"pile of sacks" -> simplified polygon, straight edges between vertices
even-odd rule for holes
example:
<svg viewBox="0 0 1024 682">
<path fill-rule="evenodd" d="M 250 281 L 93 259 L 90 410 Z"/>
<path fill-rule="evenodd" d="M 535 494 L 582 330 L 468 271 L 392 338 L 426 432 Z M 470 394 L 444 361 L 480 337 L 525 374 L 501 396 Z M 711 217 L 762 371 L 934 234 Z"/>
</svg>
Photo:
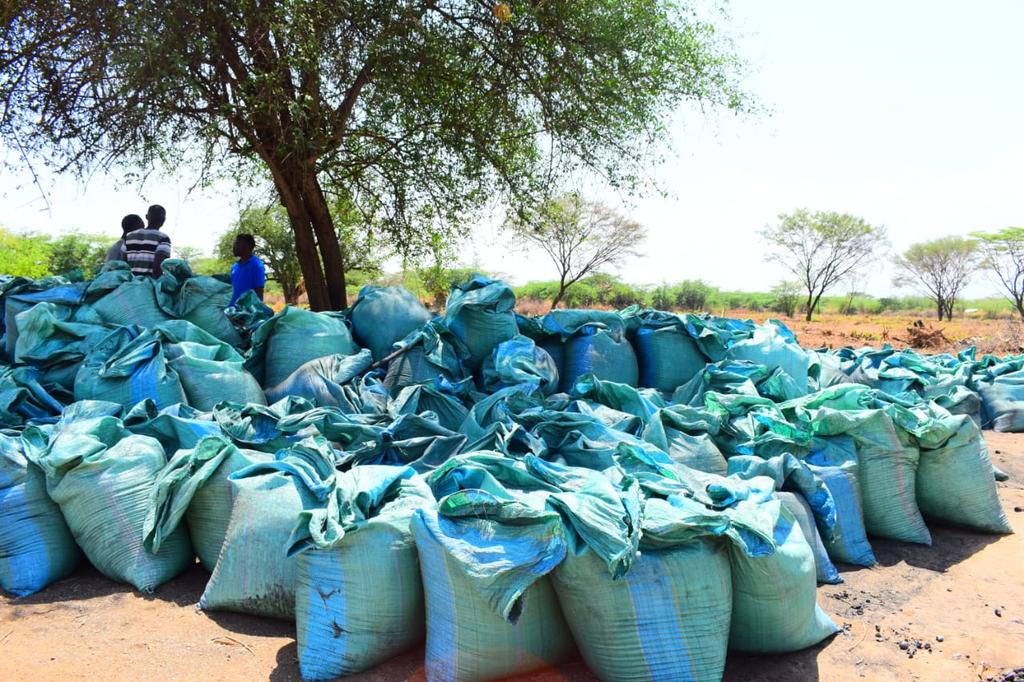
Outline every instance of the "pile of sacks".
<svg viewBox="0 0 1024 682">
<path fill-rule="evenodd" d="M 620 312 L 559 310 L 535 320 L 517 316 L 510 287 L 482 276 L 453 288 L 444 316 L 433 316 L 405 289 L 367 287 L 344 313 L 315 313 L 291 307 L 275 314 L 250 296 L 225 311 L 228 286 L 167 260 L 161 280 L 137 279 L 114 264 L 92 282 L 6 280 L 0 286 L 8 364 L 0 371 L 0 587 L 21 597 L 71 574 L 84 558 L 107 577 L 149 593 L 198 561 L 211 574 L 199 606 L 295 621 L 301 675 L 311 680 L 364 671 L 425 640 L 428 680 L 495 679 L 556 666 L 580 656 L 601 679 L 720 679 L 727 651 L 791 652 L 817 644 L 838 630 L 816 602 L 816 584 L 841 582 L 839 565 L 874 565 L 870 536 L 929 544 L 929 520 L 992 533 L 1010 533 L 980 429 L 986 414 L 969 378 L 990 371 L 995 386 L 1006 362 L 880 351 L 807 352 L 784 326 L 630 308 Z"/>
</svg>

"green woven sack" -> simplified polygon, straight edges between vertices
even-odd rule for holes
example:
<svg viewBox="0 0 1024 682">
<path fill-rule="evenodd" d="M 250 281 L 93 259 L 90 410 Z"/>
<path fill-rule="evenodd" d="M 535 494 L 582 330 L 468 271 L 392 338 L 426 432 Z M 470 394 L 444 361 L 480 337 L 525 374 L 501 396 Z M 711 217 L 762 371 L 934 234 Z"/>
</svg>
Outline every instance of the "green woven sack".
<svg viewBox="0 0 1024 682">
<path fill-rule="evenodd" d="M 329 679 L 361 672 L 389 659 L 420 642 L 425 634 L 424 602 L 417 553 L 409 522 L 415 510 L 435 504 L 429 488 L 409 467 L 362 465 L 343 473 L 335 473 L 332 466 L 318 468 L 297 467 L 296 478 L 305 506 L 291 539 L 290 553 L 297 554 L 296 624 L 300 672 L 304 679 Z"/>
<path fill-rule="evenodd" d="M 270 461 L 272 455 L 250 450 L 240 450 L 223 436 L 204 436 L 194 448 L 180 449 L 158 475 L 149 498 L 149 507 L 144 529 L 144 541 L 146 548 L 157 552 L 166 538 L 180 527 L 180 523 L 184 518 L 195 550 L 204 568 L 212 572 L 216 566 L 228 528 L 233 508 L 229 475 L 255 463 Z"/>
<path fill-rule="evenodd" d="M 0 434 L 0 588 L 18 597 L 30 595 L 71 574 L 78 564 L 81 553 L 58 507 L 47 495 L 44 473 L 25 455 L 20 439 Z"/>
<path fill-rule="evenodd" d="M 294 619 L 295 599 L 296 560 L 287 556 L 288 541 L 302 508 L 301 499 L 289 475 L 256 465 L 234 472 L 229 478 L 233 503 L 231 514 L 220 553 L 210 579 L 199 601 L 200 608 L 207 610 L 221 610 L 290 620 Z"/>
<path fill-rule="evenodd" d="M 952 435 L 941 447 L 921 450 L 921 457 L 916 479 L 916 497 L 922 512 L 926 517 L 990 533 L 1013 533 L 1001 504 L 992 473 L 992 465 L 984 439 L 977 425 L 966 415 L 946 417 Z"/>
<path fill-rule="evenodd" d="M 733 616 L 729 641 L 729 649 L 754 653 L 784 653 L 798 651 L 814 645 L 840 630 L 816 603 L 816 585 L 814 557 L 797 521 L 776 497 L 762 502 L 744 502 L 740 504 L 759 504 L 759 512 L 774 520 L 773 538 L 777 549 L 771 555 L 751 557 L 735 548 L 730 548 L 733 588 Z"/>
<path fill-rule="evenodd" d="M 140 591 L 149 592 L 183 572 L 195 559 L 185 529 L 178 529 L 166 538 L 159 551 L 154 554 L 144 548 L 143 539 L 149 497 L 157 475 L 167 462 L 158 440 L 129 434 L 114 416 L 95 416 L 87 412 L 111 404 L 80 402 L 68 408 L 50 435 L 39 462 L 46 472 L 49 495 L 58 504 L 76 541 L 96 569 L 113 580 L 130 584 Z"/>
<path fill-rule="evenodd" d="M 294 307 L 285 307 L 282 311 L 259 326 L 252 334 L 252 347 L 247 355 L 246 367 L 264 387 L 276 386 L 284 381 L 297 369 L 311 360 L 336 354 L 351 355 L 359 351 L 343 317 L 337 313 L 318 313 Z"/>
<path fill-rule="evenodd" d="M 931 537 L 919 510 L 915 495 L 915 481 L 920 455 L 913 438 L 902 429 L 897 430 L 889 416 L 883 410 L 839 410 L 824 407 L 812 411 L 812 430 L 816 436 L 830 436 L 846 434 L 852 437 L 856 446 L 859 478 L 862 493 L 865 527 L 870 535 L 927 545 L 931 543 Z"/>
</svg>

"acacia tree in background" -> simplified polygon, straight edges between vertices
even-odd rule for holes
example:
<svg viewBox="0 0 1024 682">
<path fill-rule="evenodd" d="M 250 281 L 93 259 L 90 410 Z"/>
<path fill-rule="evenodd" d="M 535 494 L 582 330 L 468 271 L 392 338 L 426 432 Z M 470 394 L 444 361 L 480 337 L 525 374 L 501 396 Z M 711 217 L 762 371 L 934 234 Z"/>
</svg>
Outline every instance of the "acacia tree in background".
<svg viewBox="0 0 1024 682">
<path fill-rule="evenodd" d="M 453 0 L 210 0 L 188 2 L 83 0 L 12 0 L 0 9 L 0 137 L 29 157 L 52 163 L 57 172 L 130 169 L 143 178 L 157 163 L 167 168 L 198 167 L 204 180 L 221 171 L 249 180 L 269 175 L 287 214 L 312 309 L 342 308 L 346 304 L 345 259 L 329 206 L 336 191 L 350 197 L 357 212 L 381 217 L 389 241 L 406 257 L 429 243 L 430 233 L 455 234 L 467 215 L 499 197 L 514 211 L 536 203 L 564 172 L 593 171 L 618 188 L 635 189 L 644 184 L 651 155 L 668 141 L 666 121 L 684 100 L 745 111 L 749 101 L 736 85 L 739 72 L 729 44 L 683 0 L 576 0 L 568 2 Z"/>
<path fill-rule="evenodd" d="M 534 211 L 524 212 L 507 222 L 506 226 L 519 241 L 543 250 L 554 264 L 559 275 L 559 286 L 551 305 L 552 311 L 562 301 L 569 287 L 588 275 L 595 273 L 604 266 L 616 264 L 629 256 L 638 255 L 637 247 L 646 235 L 645 229 L 637 222 L 598 202 L 586 201 L 574 193 L 546 201 Z"/>
<path fill-rule="evenodd" d="M 976 240 L 982 258 L 981 265 L 993 273 L 1009 298 L 1014 304 L 1020 316 L 1024 321 L 1024 227 L 1008 227 L 993 233 L 976 232 L 971 235 Z"/>
<path fill-rule="evenodd" d="M 268 269 L 268 276 L 280 284 L 286 302 L 293 305 L 297 303 L 303 288 L 303 275 L 289 223 L 289 218 L 284 208 L 278 205 L 270 205 L 262 207 L 250 207 L 242 211 L 235 226 L 220 237 L 217 246 L 217 256 L 223 262 L 230 263 L 235 260 L 232 249 L 235 237 L 238 233 L 248 233 L 253 235 L 256 242 L 256 255 L 263 260 Z M 376 250 L 365 234 L 357 235 L 355 230 L 350 229 L 341 231 L 340 240 L 345 246 L 346 266 L 349 271 L 356 270 L 373 275 L 379 273 L 381 261 L 373 254 Z M 350 217 L 342 215 L 334 221 L 336 225 L 345 226 Z"/>
<path fill-rule="evenodd" d="M 894 261 L 897 268 L 895 284 L 916 286 L 924 291 L 936 304 L 939 322 L 944 318 L 951 320 L 956 299 L 978 267 L 978 247 L 975 241 L 956 236 L 950 236 L 911 245 L 904 254 L 896 256 Z"/>
<path fill-rule="evenodd" d="M 766 260 L 779 263 L 797 277 L 806 293 L 806 320 L 811 321 L 815 310 L 824 293 L 877 258 L 887 245 L 885 228 L 874 226 L 853 215 L 834 212 L 811 212 L 806 209 L 799 209 L 790 214 L 781 214 L 777 225 L 767 227 L 759 233 L 768 244 L 770 251 L 765 255 Z"/>
</svg>

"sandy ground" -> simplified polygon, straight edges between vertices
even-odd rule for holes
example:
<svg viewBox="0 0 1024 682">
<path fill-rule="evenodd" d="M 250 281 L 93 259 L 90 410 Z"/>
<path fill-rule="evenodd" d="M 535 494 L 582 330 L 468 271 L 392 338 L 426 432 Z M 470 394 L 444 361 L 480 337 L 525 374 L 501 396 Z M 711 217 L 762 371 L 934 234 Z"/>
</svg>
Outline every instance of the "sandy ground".
<svg viewBox="0 0 1024 682">
<path fill-rule="evenodd" d="M 844 567 L 845 584 L 819 588 L 819 602 L 846 631 L 816 647 L 795 654 L 775 656 L 729 655 L 726 680 L 988 680 L 1024 664 L 1024 511 L 1024 477 L 1024 435 L 987 434 L 995 463 L 1010 474 L 1010 481 L 999 484 L 1002 499 L 1017 535 L 998 537 L 933 526 L 934 546 L 924 547 L 881 541 L 872 542 L 881 565 L 871 569 Z M 204 613 L 195 608 L 207 575 L 198 566 L 150 595 L 135 593 L 87 568 L 34 596 L 18 600 L 0 596 L 0 680 L 299 680 L 293 626 L 289 623 L 226 613 Z M 353 680 L 423 680 L 421 651 L 413 651 Z M 594 676 L 580 662 L 558 671 L 530 677 L 531 681 L 594 680 Z M 901 640 L 910 643 L 907 651 L 900 648 Z"/>
</svg>

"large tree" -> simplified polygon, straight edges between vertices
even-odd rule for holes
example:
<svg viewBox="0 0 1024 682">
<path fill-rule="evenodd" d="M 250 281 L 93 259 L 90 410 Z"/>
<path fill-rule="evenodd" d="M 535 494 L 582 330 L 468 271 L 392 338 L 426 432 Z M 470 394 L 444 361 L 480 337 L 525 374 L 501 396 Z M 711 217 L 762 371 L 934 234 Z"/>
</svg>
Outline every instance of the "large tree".
<svg viewBox="0 0 1024 682">
<path fill-rule="evenodd" d="M 897 269 L 895 284 L 914 286 L 924 291 L 936 304 L 938 319 L 952 320 L 955 301 L 978 267 L 978 250 L 976 241 L 957 236 L 951 236 L 911 245 L 902 255 L 898 255 L 894 261 Z"/>
<path fill-rule="evenodd" d="M 800 282 L 806 294 L 806 320 L 811 322 L 814 311 L 825 292 L 857 272 L 880 255 L 887 248 L 886 231 L 884 227 L 870 225 L 861 218 L 848 214 L 833 212 L 812 212 L 806 209 L 799 209 L 790 214 L 780 214 L 778 224 L 766 227 L 759 233 L 770 247 L 765 256 L 766 260 L 777 262 L 794 275 Z"/>
<path fill-rule="evenodd" d="M 971 233 L 976 240 L 982 256 L 982 265 L 992 272 L 1008 297 L 1014 304 L 1020 316 L 1024 321 L 1024 227 L 1008 227 L 998 231 L 987 233 L 983 232 Z"/>
<path fill-rule="evenodd" d="M 616 264 L 629 256 L 638 254 L 637 248 L 647 234 L 642 225 L 603 203 L 585 200 L 575 193 L 547 200 L 535 210 L 522 212 L 506 223 L 506 227 L 523 243 L 542 250 L 554 264 L 559 278 L 558 288 L 551 305 L 552 310 L 556 308 L 572 285 L 606 266 Z"/>
<path fill-rule="evenodd" d="M 738 69 L 729 44 L 683 0 L 522 0 L 495 4 L 487 0 L 214 0 L 188 2 L 85 0 L 12 0 L 3 4 L 0 34 L 0 136 L 29 158 L 48 159 L 58 171 L 130 168 L 142 177 L 157 164 L 177 170 L 191 164 L 208 173 L 227 171 L 243 177 L 268 173 L 289 219 L 312 308 L 339 308 L 346 304 L 344 254 L 330 211 L 330 194 L 339 189 L 364 215 L 385 217 L 390 241 L 406 255 L 421 247 L 430 233 L 455 231 L 469 213 L 497 197 L 514 210 L 543 196 L 560 173 L 594 171 L 614 185 L 636 188 L 645 182 L 644 170 L 666 139 L 666 120 L 684 100 L 742 110 L 748 101 L 736 84 Z"/>
</svg>

